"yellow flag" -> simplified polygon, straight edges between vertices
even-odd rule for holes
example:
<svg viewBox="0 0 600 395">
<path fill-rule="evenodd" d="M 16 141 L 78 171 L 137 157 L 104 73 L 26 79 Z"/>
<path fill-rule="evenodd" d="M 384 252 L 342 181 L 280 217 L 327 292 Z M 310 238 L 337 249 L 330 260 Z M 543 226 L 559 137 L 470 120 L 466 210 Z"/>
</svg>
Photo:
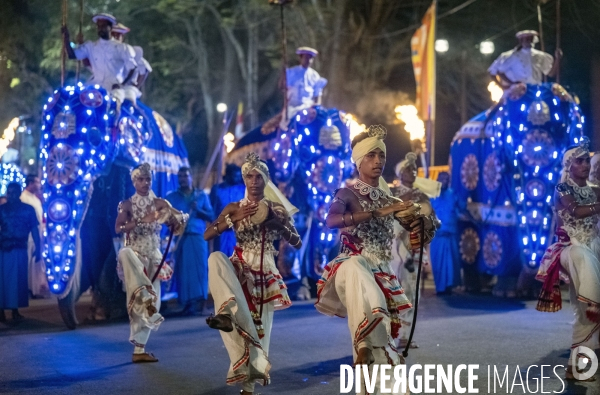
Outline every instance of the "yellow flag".
<svg viewBox="0 0 600 395">
<path fill-rule="evenodd" d="M 422 24 L 413 35 L 411 41 L 412 60 L 416 82 L 416 105 L 420 117 L 424 120 L 434 120 L 435 114 L 436 69 L 435 60 L 436 6 L 436 1 L 434 1 L 425 14 L 422 20 Z"/>
</svg>

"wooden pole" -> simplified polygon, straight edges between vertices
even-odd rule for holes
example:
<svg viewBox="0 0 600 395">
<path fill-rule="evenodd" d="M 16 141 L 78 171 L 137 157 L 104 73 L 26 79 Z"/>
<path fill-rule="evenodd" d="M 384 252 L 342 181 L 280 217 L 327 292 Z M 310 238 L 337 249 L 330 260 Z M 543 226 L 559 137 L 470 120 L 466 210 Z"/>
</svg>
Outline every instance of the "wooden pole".
<svg viewBox="0 0 600 395">
<path fill-rule="evenodd" d="M 287 85 L 287 38 L 285 24 L 284 8 L 286 3 L 280 3 L 280 18 L 281 22 L 282 42 L 282 54 L 283 76 L 283 83 L 284 96 L 283 103 L 285 119 L 288 120 L 288 108 Z"/>
<path fill-rule="evenodd" d="M 66 50 L 64 36 L 63 34 L 63 39 L 61 55 L 61 87 L 64 87 L 65 82 L 66 60 L 67 55 Z M 67 21 L 67 0 L 63 0 L 62 5 L 62 27 L 66 27 Z"/>
<path fill-rule="evenodd" d="M 199 188 L 202 190 L 205 189 L 210 173 L 219 153 L 222 152 L 223 146 L 223 139 L 228 130 L 231 121 L 233 118 L 234 111 L 232 115 L 228 118 L 226 122 L 223 123 L 223 128 L 218 141 L 209 161 L 205 172 L 201 180 Z M 226 115 L 223 119 L 225 120 Z"/>
<path fill-rule="evenodd" d="M 543 25 L 541 9 L 541 1 L 539 1 L 537 5 L 538 26 L 539 31 L 540 49 L 543 52 L 545 52 L 545 48 L 543 30 Z M 547 77 L 545 74 L 543 77 L 543 81 L 547 83 Z"/>
<path fill-rule="evenodd" d="M 79 28 L 78 37 L 77 35 L 78 40 L 82 37 L 83 15 L 83 6 L 84 0 L 80 0 L 80 10 L 79 8 L 80 14 Z M 76 75 L 76 82 L 79 82 L 80 72 L 82 64 L 82 60 L 77 62 Z M 83 44 L 80 42 L 76 43 L 79 44 Z"/>
<path fill-rule="evenodd" d="M 557 52 L 561 52 L 561 0 L 557 0 L 556 5 L 556 48 Z M 561 59 L 554 59 L 557 63 L 556 76 L 556 82 L 560 84 L 560 65 Z"/>
<path fill-rule="evenodd" d="M 545 48 L 543 30 L 543 23 L 541 9 L 541 4 L 539 1 L 537 5 L 538 25 L 539 32 L 540 46 L 540 50 L 545 52 Z"/>
</svg>

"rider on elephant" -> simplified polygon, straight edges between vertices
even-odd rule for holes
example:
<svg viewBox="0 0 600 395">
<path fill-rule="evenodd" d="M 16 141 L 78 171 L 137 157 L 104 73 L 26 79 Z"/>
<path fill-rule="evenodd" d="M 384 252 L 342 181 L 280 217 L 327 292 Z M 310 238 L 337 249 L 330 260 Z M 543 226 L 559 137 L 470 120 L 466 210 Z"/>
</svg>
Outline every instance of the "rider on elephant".
<svg viewBox="0 0 600 395">
<path fill-rule="evenodd" d="M 133 77 L 138 66 L 135 60 L 135 53 L 132 47 L 111 39 L 111 31 L 116 22 L 116 18 L 108 14 L 97 14 L 91 19 L 97 26 L 98 40 L 85 42 L 73 49 L 70 44 L 70 36 L 67 27 L 63 27 L 65 49 L 70 59 L 76 59 L 80 60 L 87 59 L 90 63 L 93 75 L 87 82 L 91 85 L 98 84 L 112 94 L 119 104 L 125 100 L 125 92 L 123 88 Z"/>
<path fill-rule="evenodd" d="M 488 70 L 493 80 L 506 89 L 516 83 L 534 84 L 538 85 L 542 83 L 544 76 L 555 77 L 562 56 L 562 52 L 558 48 L 555 53 L 556 60 L 549 54 L 535 49 L 534 46 L 539 41 L 538 32 L 531 30 L 524 30 L 516 34 L 519 44 L 512 50 L 502 53 L 492 64 Z"/>
<path fill-rule="evenodd" d="M 281 117 L 280 128 L 283 130 L 287 130 L 289 122 L 296 114 L 315 105 L 320 105 L 322 92 L 328 81 L 320 76 L 318 72 L 311 67 L 315 57 L 318 55 L 318 51 L 309 47 L 300 47 L 295 51 L 299 56 L 299 60 L 300 64 L 286 70 L 286 80 L 287 112 Z"/>
<path fill-rule="evenodd" d="M 148 61 L 143 56 L 143 49 L 139 46 L 132 46 L 124 42 L 125 36 L 131 29 L 121 23 L 117 23 L 112 29 L 111 34 L 113 39 L 129 47 L 135 54 L 135 61 L 137 65 L 134 75 L 123 87 L 125 91 L 125 98 L 130 100 L 134 104 L 137 99 L 141 97 L 142 93 L 140 90 L 152 69 L 152 68 Z"/>
</svg>

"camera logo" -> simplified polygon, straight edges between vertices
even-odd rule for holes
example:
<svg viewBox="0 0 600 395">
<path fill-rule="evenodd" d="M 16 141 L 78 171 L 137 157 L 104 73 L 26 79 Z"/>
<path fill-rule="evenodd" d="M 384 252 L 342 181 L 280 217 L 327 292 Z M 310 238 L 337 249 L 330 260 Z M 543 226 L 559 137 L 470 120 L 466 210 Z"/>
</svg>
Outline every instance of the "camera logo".
<svg viewBox="0 0 600 395">
<path fill-rule="evenodd" d="M 598 359 L 594 351 L 587 347 L 580 346 L 575 349 L 575 352 L 571 353 L 570 363 L 569 364 L 574 367 L 573 372 L 573 376 L 578 380 L 586 380 L 593 376 L 598 369 Z M 583 371 L 588 365 L 589 362 L 591 365 L 587 371 L 583 373 Z"/>
</svg>

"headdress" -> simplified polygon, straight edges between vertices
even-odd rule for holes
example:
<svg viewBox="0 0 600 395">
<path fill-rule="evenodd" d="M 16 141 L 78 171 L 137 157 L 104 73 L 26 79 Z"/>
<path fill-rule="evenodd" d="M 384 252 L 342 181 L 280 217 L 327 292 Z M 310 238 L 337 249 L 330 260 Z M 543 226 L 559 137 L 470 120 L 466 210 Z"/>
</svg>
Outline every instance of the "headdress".
<svg viewBox="0 0 600 395">
<path fill-rule="evenodd" d="M 131 172 L 131 180 L 134 181 L 139 177 L 142 176 L 146 176 L 152 178 L 152 170 L 150 164 L 146 163 L 144 163 L 134 168 Z"/>
<path fill-rule="evenodd" d="M 265 183 L 264 195 L 267 200 L 279 203 L 284 206 L 292 222 L 292 216 L 299 211 L 296 207 L 292 205 L 289 201 L 281 192 L 274 183 L 270 180 L 268 167 L 265 162 L 261 161 L 259 156 L 256 153 L 252 152 L 246 156 L 246 160 L 242 166 L 242 174 L 245 179 L 250 171 L 255 170 L 261 175 Z M 245 194 L 247 197 L 247 188 Z"/>
<path fill-rule="evenodd" d="M 413 183 L 413 187 L 418 189 L 429 197 L 432 198 L 436 198 L 440 196 L 441 190 L 441 182 L 417 176 Z M 414 152 L 409 152 L 405 155 L 405 159 L 397 164 L 395 168 L 395 173 L 398 178 L 400 178 L 401 172 L 407 168 L 414 166 L 417 170 L 417 156 Z"/>
<path fill-rule="evenodd" d="M 532 36 L 534 37 L 533 42 L 535 44 L 539 42 L 539 35 L 537 31 L 533 30 L 523 30 L 516 33 L 516 38 L 519 39 L 522 37 L 528 36 Z"/>
<path fill-rule="evenodd" d="M 113 27 L 117 22 L 116 18 L 112 15 L 107 13 L 101 13 L 97 14 L 92 17 L 92 21 L 95 23 L 96 23 L 101 19 L 109 21 Z"/>
<path fill-rule="evenodd" d="M 360 166 L 365 156 L 370 152 L 379 147 L 386 154 L 386 147 L 384 141 L 387 135 L 386 129 L 380 125 L 372 125 L 367 130 L 361 133 L 366 133 L 368 137 L 356 143 L 352 151 L 352 159 L 356 165 L 360 173 Z M 382 177 L 379 178 L 379 188 L 391 195 L 391 192 L 388 185 Z"/>
<path fill-rule="evenodd" d="M 569 171 L 574 159 L 580 158 L 590 154 L 589 147 L 590 142 L 588 137 L 583 136 L 579 141 L 578 145 L 571 148 L 567 150 L 563 156 L 562 162 L 563 170 L 562 168 L 561 182 L 565 182 L 569 177 Z"/>
<path fill-rule="evenodd" d="M 112 29 L 112 32 L 121 34 L 125 34 L 130 32 L 130 28 L 129 28 L 121 23 L 117 23 Z"/>
<path fill-rule="evenodd" d="M 307 54 L 312 56 L 315 57 L 318 55 L 318 51 L 310 47 L 303 46 L 298 48 L 297 47 L 296 54 L 300 55 L 303 54 Z"/>
<path fill-rule="evenodd" d="M 416 160 L 417 160 L 417 156 L 414 152 L 409 152 L 405 155 L 405 159 L 398 163 L 395 168 L 395 173 L 397 177 L 400 177 L 400 173 L 405 169 L 411 166 L 417 167 Z"/>
</svg>

